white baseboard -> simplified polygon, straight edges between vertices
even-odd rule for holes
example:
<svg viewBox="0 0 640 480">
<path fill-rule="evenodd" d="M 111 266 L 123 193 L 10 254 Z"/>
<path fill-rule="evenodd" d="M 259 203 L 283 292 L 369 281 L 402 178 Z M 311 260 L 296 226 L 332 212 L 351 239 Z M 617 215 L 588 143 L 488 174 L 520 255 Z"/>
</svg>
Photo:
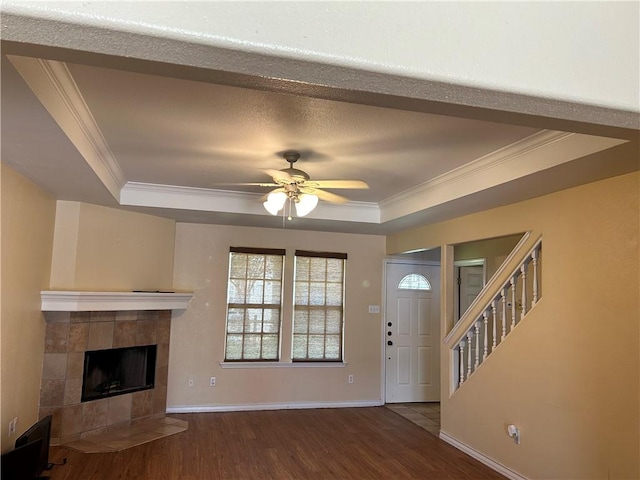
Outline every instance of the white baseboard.
<svg viewBox="0 0 640 480">
<path fill-rule="evenodd" d="M 472 457 L 497 472 L 512 480 L 527 480 L 527 478 L 516 472 L 469 446 L 459 441 L 442 430 L 440 432 L 439 438 Z"/>
<path fill-rule="evenodd" d="M 345 408 L 381 406 L 385 404 L 380 400 L 374 400 L 372 401 L 334 402 L 311 402 L 289 403 L 257 404 L 236 404 L 214 405 L 195 405 L 175 406 L 167 407 L 166 413 L 198 413 L 219 412 L 242 411 L 276 410 L 291 409 L 306 409 L 329 408 Z"/>
</svg>

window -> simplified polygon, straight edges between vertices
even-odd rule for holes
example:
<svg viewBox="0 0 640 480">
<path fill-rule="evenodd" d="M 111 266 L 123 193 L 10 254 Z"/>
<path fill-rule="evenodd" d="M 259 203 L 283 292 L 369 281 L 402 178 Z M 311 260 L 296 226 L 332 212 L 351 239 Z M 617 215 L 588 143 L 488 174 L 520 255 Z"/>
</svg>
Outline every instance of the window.
<svg viewBox="0 0 640 480">
<path fill-rule="evenodd" d="M 409 274 L 402 278 L 403 279 L 399 282 L 398 289 L 403 290 L 431 290 L 431 286 L 428 280 L 422 275 L 413 273 L 415 274 Z"/>
<path fill-rule="evenodd" d="M 292 361 L 342 361 L 343 304 L 344 292 L 344 277 L 346 254 L 318 252 L 296 251 L 295 262 L 295 277 Z"/>
<path fill-rule="evenodd" d="M 244 248 L 232 247 L 230 253 L 228 288 L 227 328 L 226 332 L 225 361 L 276 361 L 279 357 L 280 346 L 279 341 L 280 335 L 282 287 L 283 270 L 285 250 Z"/>
</svg>

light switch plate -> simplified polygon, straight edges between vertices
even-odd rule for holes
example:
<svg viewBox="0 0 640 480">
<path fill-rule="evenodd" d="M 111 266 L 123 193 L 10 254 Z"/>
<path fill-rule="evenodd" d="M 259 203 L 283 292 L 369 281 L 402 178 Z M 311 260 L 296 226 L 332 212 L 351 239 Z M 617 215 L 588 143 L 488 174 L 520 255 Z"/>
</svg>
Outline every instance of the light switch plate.
<svg viewBox="0 0 640 480">
<path fill-rule="evenodd" d="M 380 306 L 378 305 L 369 305 L 368 310 L 370 314 L 379 314 L 380 312 Z"/>
</svg>

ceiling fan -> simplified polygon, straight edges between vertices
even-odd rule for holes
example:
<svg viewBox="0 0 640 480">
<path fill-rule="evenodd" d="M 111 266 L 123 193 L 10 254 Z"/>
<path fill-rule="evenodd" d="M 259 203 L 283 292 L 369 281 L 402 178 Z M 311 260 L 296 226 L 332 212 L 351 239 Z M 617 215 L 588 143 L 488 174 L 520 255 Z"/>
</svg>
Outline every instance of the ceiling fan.
<svg viewBox="0 0 640 480">
<path fill-rule="evenodd" d="M 268 169 L 262 170 L 272 177 L 273 183 L 245 183 L 241 185 L 255 185 L 263 187 L 277 187 L 268 194 L 266 200 L 263 204 L 266 210 L 273 215 L 277 215 L 289 202 L 289 219 L 291 219 L 291 204 L 295 206 L 297 216 L 302 217 L 308 214 L 317 206 L 319 199 L 332 203 L 344 203 L 348 201 L 346 197 L 322 190 L 323 188 L 336 189 L 369 189 L 367 183 L 361 180 L 311 180 L 309 175 L 304 171 L 294 168 L 293 164 L 300 158 L 300 153 L 296 151 L 287 151 L 282 154 L 284 158 L 289 164 L 289 168 L 280 170 Z"/>
</svg>

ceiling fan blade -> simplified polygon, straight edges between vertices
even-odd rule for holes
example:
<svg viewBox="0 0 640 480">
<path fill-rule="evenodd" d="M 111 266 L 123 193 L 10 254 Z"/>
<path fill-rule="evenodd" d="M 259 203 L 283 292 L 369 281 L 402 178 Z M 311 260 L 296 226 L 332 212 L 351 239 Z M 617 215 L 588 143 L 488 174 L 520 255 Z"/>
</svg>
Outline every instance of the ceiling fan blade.
<svg viewBox="0 0 640 480">
<path fill-rule="evenodd" d="M 312 180 L 306 183 L 313 184 L 314 187 L 324 188 L 339 189 L 368 189 L 369 187 L 367 183 L 361 180 Z"/>
<path fill-rule="evenodd" d="M 339 204 L 346 203 L 350 200 L 348 198 L 335 194 L 318 189 L 314 189 L 312 193 L 322 200 L 332 203 L 337 203 Z"/>
<path fill-rule="evenodd" d="M 288 182 L 292 181 L 292 179 L 290 175 L 286 172 L 280 170 L 270 169 L 264 169 L 263 172 L 270 176 L 274 179 L 274 181 L 278 180 L 282 180 L 286 182 Z"/>
</svg>

